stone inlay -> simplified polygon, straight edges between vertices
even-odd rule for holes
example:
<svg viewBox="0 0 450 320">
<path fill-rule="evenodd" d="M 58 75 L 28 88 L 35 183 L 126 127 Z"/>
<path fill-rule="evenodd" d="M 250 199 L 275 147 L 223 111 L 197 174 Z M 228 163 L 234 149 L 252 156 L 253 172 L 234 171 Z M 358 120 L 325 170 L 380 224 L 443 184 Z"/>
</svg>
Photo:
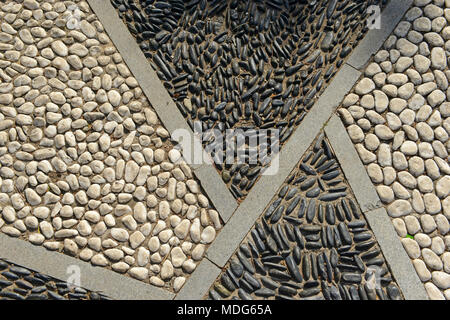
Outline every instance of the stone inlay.
<svg viewBox="0 0 450 320">
<path fill-rule="evenodd" d="M 24 267 L 16 265 L 0 258 L 0 300 L 77 300 L 102 300 L 109 299 L 102 294 L 90 291 L 80 287 L 73 286 L 64 281 L 58 280 L 44 274 L 36 272 Z"/>
<path fill-rule="evenodd" d="M 158 286 L 179 290 L 201 259 L 208 244 L 212 242 L 221 226 L 219 215 L 211 206 L 190 168 L 182 159 L 139 86 L 97 19 L 85 1 L 20 0 L 0 3 L 0 230 L 10 236 L 20 237 L 34 244 L 62 252 L 99 266 L 106 267 Z"/>
<path fill-rule="evenodd" d="M 450 299 L 450 172 L 448 153 L 449 149 L 450 119 L 449 87 L 450 73 L 448 66 L 450 47 L 450 1 L 417 0 L 365 70 L 364 76 L 344 101 L 339 113 L 356 148 L 378 193 L 388 212 L 406 250 L 431 299 Z"/>
<path fill-rule="evenodd" d="M 258 129 L 275 128 L 280 130 L 280 144 L 284 143 L 303 119 L 314 103 L 367 30 L 366 21 L 366 9 L 371 5 L 383 5 L 387 0 L 352 1 L 326 0 L 311 1 L 283 0 L 250 1 L 232 0 L 194 0 L 190 1 L 176 0 L 155 1 L 143 0 L 110 0 L 135 38 L 190 125 L 196 128 L 195 122 L 200 121 L 203 131 L 214 128 L 224 133 L 226 129 L 241 128 Z M 263 168 L 268 164 L 261 160 L 256 164 L 215 164 L 235 198 L 244 198 L 260 175 Z M 221 150 L 211 154 L 213 158 L 222 158 Z M 203 143 L 214 149 L 214 140 Z M 224 144 L 223 153 L 227 150 Z"/>
<path fill-rule="evenodd" d="M 392 278 L 379 247 L 360 210 L 342 173 L 339 165 L 327 140 L 321 134 L 301 160 L 233 256 L 209 292 L 209 298 L 216 299 L 390 299 L 403 299 L 400 291 Z"/>
</svg>

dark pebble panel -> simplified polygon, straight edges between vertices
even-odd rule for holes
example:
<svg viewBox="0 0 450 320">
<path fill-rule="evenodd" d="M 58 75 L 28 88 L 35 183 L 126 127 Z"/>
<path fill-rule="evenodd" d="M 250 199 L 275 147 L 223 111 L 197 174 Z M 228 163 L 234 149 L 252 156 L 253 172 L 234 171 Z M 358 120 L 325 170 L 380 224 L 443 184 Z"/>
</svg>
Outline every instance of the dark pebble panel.
<svg viewBox="0 0 450 320">
<path fill-rule="evenodd" d="M 136 39 L 139 45 L 190 125 L 194 129 L 198 120 L 203 131 L 214 128 L 223 131 L 233 128 L 256 129 L 278 129 L 280 133 L 280 146 L 284 144 L 305 116 L 354 48 L 366 33 L 366 9 L 371 5 L 385 5 L 385 0 L 197 0 L 110 0 Z M 267 165 L 266 159 L 259 159 L 255 164 L 244 163 L 216 164 L 217 169 L 232 193 L 238 200 L 245 197 Z M 223 151 L 210 152 L 213 158 L 220 158 L 225 151 L 225 145 Z M 203 144 L 214 149 L 214 140 L 209 140 Z"/>
<path fill-rule="evenodd" d="M 400 291 L 392 277 L 375 238 L 368 226 L 354 198 L 328 142 L 323 136 L 319 137 L 294 170 L 228 263 L 223 272 L 210 289 L 208 299 L 318 299 L 334 300 L 349 299 L 354 300 L 403 299 Z"/>
</svg>

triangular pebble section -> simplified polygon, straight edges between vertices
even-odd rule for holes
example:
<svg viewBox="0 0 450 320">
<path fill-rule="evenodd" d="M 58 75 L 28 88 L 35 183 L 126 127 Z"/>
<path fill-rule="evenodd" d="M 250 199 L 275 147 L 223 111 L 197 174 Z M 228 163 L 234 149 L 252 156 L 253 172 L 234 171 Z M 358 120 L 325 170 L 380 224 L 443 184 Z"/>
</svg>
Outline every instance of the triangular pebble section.
<svg viewBox="0 0 450 320">
<path fill-rule="evenodd" d="M 90 291 L 80 287 L 73 286 L 67 282 L 59 280 L 49 276 L 15 264 L 0 258 L 0 300 L 108 300 L 107 297 L 100 293 Z"/>
<path fill-rule="evenodd" d="M 258 129 L 277 128 L 280 133 L 280 143 L 284 144 L 297 127 L 349 55 L 366 33 L 366 9 L 372 5 L 384 5 L 386 0 L 352 1 L 330 0 L 266 0 L 262 1 L 246 0 L 188 0 L 110 0 L 127 26 L 190 125 L 194 128 L 225 130 L 239 128 Z M 245 198 L 267 164 L 263 161 L 251 165 L 231 164 L 217 164 L 216 167 L 233 195 L 239 199 Z M 213 158 L 221 156 L 219 151 L 211 154 Z"/>
<path fill-rule="evenodd" d="M 10 236 L 23 238 L 36 245 L 41 245 L 50 250 L 61 252 L 157 286 L 176 291 L 180 289 L 204 255 L 205 249 L 214 239 L 221 226 L 220 217 L 207 198 L 189 166 L 185 163 L 140 87 L 87 2 L 78 0 L 70 2 L 43 0 L 27 0 L 22 2 L 7 1 L 0 4 L 0 17 L 5 17 L 2 21 L 0 36 L 0 202 L 0 231 Z"/>
<path fill-rule="evenodd" d="M 225 270 L 213 285 L 207 298 L 214 299 L 329 299 L 333 300 L 348 299 L 402 299 L 402 295 L 392 277 L 379 247 L 360 210 L 343 175 L 339 165 L 327 140 L 321 135 L 296 167 L 226 266 Z"/>
</svg>

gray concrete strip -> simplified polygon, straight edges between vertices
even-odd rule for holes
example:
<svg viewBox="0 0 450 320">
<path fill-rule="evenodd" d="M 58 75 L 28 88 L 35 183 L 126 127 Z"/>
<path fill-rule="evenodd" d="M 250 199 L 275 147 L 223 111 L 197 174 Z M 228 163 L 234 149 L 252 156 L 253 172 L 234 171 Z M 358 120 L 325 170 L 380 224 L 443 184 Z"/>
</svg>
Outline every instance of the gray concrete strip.
<svg viewBox="0 0 450 320">
<path fill-rule="evenodd" d="M 267 185 L 264 183 L 267 179 L 264 177 L 261 178 L 244 201 L 238 208 L 234 214 L 218 235 L 213 243 L 208 249 L 206 253 L 207 258 L 216 264 L 222 267 L 225 265 L 261 214 L 283 182 L 285 177 L 278 178 L 279 175 L 271 177 L 271 184 Z"/>
<path fill-rule="evenodd" d="M 120 19 L 116 11 L 110 1 L 100 0 L 88 0 L 88 2 L 102 24 L 114 44 L 119 51 L 128 67 L 136 79 L 164 126 L 170 133 L 172 137 L 188 137 L 192 140 L 190 144 L 184 144 L 187 149 L 190 145 L 189 154 L 194 150 L 194 137 L 192 129 L 189 126 L 160 80 L 124 23 Z M 226 186 L 218 172 L 211 166 L 205 169 L 204 165 L 191 164 L 190 157 L 183 154 L 192 168 L 199 173 L 197 176 L 210 199 L 224 221 L 227 221 L 237 205 L 236 200 Z M 202 180 L 204 176 L 208 179 Z M 178 139 L 173 139 L 175 140 L 181 143 Z M 216 194 L 218 190 L 221 194 Z"/>
<path fill-rule="evenodd" d="M 402 245 L 390 219 L 385 209 L 384 207 L 364 213 L 365 217 L 377 240 L 387 263 L 391 270 L 392 274 L 405 298 L 408 300 L 428 300 L 428 295 L 412 264 L 410 259 Z"/>
<path fill-rule="evenodd" d="M 386 7 L 381 13 L 380 19 L 381 17 L 380 29 L 370 29 L 367 34 L 353 51 L 347 62 L 347 64 L 361 71 L 368 62 L 372 55 L 378 51 L 400 21 L 400 20 L 411 6 L 414 0 L 391 0 Z"/>
<path fill-rule="evenodd" d="M 325 131 L 342 169 L 347 180 L 351 186 L 362 211 L 365 212 L 381 207 L 382 205 L 381 201 L 363 164 L 348 135 L 346 130 L 339 117 L 334 115 L 330 120 L 325 128 Z"/>
<path fill-rule="evenodd" d="M 0 257 L 14 263 L 53 277 L 60 280 L 66 281 L 71 274 L 68 271 L 70 266 L 76 266 L 80 269 L 81 282 L 81 286 L 89 290 L 100 292 L 113 299 L 128 300 L 164 300 L 173 299 L 174 294 L 170 292 L 120 274 L 102 267 L 95 267 L 88 263 L 61 253 L 50 251 L 41 246 L 35 246 L 28 242 L 20 239 L 10 237 L 4 234 L 0 234 Z"/>
<path fill-rule="evenodd" d="M 205 164 L 194 170 L 194 173 L 201 183 L 201 185 L 209 198 L 213 203 L 216 209 L 224 222 L 227 223 L 235 211 L 238 205 L 235 198 L 233 196 L 229 191 L 228 187 L 225 184 L 221 178 L 219 182 L 216 178 L 219 174 L 213 165 Z"/>
<path fill-rule="evenodd" d="M 279 156 L 279 169 L 276 175 L 267 175 L 260 178 L 252 189 L 247 197 L 241 204 L 210 247 L 207 252 L 207 257 L 216 264 L 223 267 L 227 262 L 246 235 L 268 205 L 273 197 L 286 179 L 305 152 L 319 133 L 321 129 L 331 116 L 335 109 L 339 106 L 345 95 L 353 86 L 360 77 L 360 72 L 348 66 L 344 65 L 307 115 L 304 120 L 294 132 L 291 137 L 281 150 Z"/>
<path fill-rule="evenodd" d="M 342 67 L 335 77 L 322 94 L 305 118 L 301 125 L 304 125 L 310 127 L 314 127 L 317 133 L 328 120 L 334 112 L 340 105 L 344 98 L 357 82 L 361 75 L 361 73 L 348 65 L 343 65 Z M 293 145 L 295 145 L 294 141 Z"/>
<path fill-rule="evenodd" d="M 208 291 L 211 285 L 217 278 L 220 275 L 221 269 L 216 266 L 212 262 L 205 258 L 197 267 L 196 269 L 177 295 L 176 294 L 175 300 L 201 300 L 205 295 Z"/>
</svg>

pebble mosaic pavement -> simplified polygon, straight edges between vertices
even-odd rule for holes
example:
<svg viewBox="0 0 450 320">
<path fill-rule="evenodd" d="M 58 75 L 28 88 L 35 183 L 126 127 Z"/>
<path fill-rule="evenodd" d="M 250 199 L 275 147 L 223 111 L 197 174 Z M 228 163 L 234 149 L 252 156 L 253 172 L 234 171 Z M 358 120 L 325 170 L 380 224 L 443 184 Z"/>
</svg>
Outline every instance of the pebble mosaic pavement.
<svg viewBox="0 0 450 320">
<path fill-rule="evenodd" d="M 201 259 L 208 244 L 212 242 L 221 226 L 219 215 L 209 204 L 192 172 L 170 140 L 168 132 L 161 125 L 155 113 L 98 20 L 85 1 L 50 1 L 7 1 L 0 6 L 1 29 L 0 36 L 0 165 L 0 200 L 1 204 L 0 231 L 13 237 L 20 237 L 50 250 L 56 250 L 150 283 L 178 291 Z M 71 4 L 81 9 L 78 24 L 73 27 L 69 24 Z"/>
<path fill-rule="evenodd" d="M 364 76 L 343 102 L 339 113 L 355 146 L 382 201 L 385 205 L 403 245 L 411 259 L 419 277 L 423 281 L 430 299 L 450 299 L 450 169 L 448 162 L 450 123 L 450 94 L 448 82 L 450 78 L 448 63 L 450 55 L 450 1 L 416 0 L 410 9 L 364 71 Z"/>
<path fill-rule="evenodd" d="M 366 33 L 366 10 L 370 5 L 384 4 L 388 1 L 355 1 L 321 0 L 317 1 L 277 0 L 258 1 L 218 0 L 213 1 L 201 0 L 184 1 L 180 0 L 155 1 L 141 0 L 111 0 L 153 67 L 192 128 L 199 132 L 215 128 L 221 132 L 235 128 L 256 129 L 277 128 L 280 132 L 280 144 L 286 142 L 354 48 Z M 264 159 L 256 159 L 258 164 L 224 164 L 219 160 L 226 154 L 227 146 L 221 151 L 213 139 L 206 138 L 204 145 L 216 162 L 216 167 L 235 198 L 243 200 L 268 164 Z"/>
<path fill-rule="evenodd" d="M 0 232 L 83 260 L 176 293 L 181 289 L 224 224 L 160 120 L 123 59 L 86 1 L 24 0 L 0 3 Z M 387 0 L 356 1 L 342 0 L 227 0 L 110 0 L 118 22 L 123 21 L 192 129 L 280 128 L 283 146 L 366 33 L 366 10 L 371 4 L 386 6 Z M 364 71 L 364 76 L 342 103 L 338 112 L 385 207 L 430 299 L 450 299 L 450 253 L 448 137 L 448 72 L 450 0 L 415 0 L 410 10 Z M 208 299 L 349 299 L 404 299 L 375 237 L 365 219 L 325 135 L 319 135 L 297 165 L 203 298 Z M 107 299 L 106 295 L 81 288 L 71 288 L 68 283 L 0 259 L 0 299 Z M 237 201 L 243 201 L 267 165 L 264 161 L 256 165 L 216 164 L 217 171 Z M 216 145 L 210 141 L 203 143 L 208 152 Z"/>
</svg>

